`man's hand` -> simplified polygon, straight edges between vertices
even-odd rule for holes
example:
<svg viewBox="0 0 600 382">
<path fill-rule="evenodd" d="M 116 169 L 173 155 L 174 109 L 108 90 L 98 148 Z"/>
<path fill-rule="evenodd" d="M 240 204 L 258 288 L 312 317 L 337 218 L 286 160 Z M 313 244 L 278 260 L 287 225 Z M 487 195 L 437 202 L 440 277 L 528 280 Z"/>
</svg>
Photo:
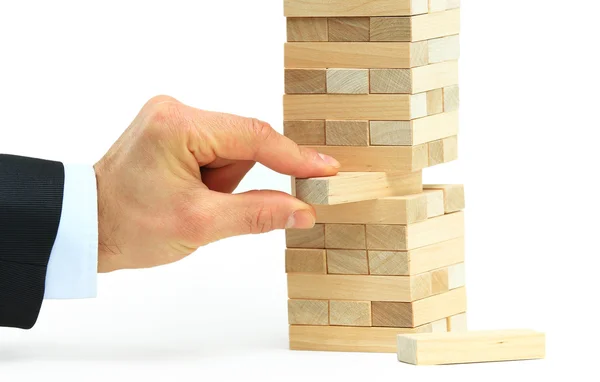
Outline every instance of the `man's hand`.
<svg viewBox="0 0 600 382">
<path fill-rule="evenodd" d="M 94 166 L 97 178 L 99 213 L 99 272 L 108 272 L 120 269 L 152 267 L 178 261 L 204 245 L 231 236 L 262 233 L 282 228 L 311 228 L 315 222 L 315 213 L 312 207 L 287 194 L 274 191 L 254 191 L 238 194 L 231 194 L 257 161 L 277 172 L 297 177 L 329 176 L 337 173 L 340 164 L 334 159 L 301 147 L 278 133 L 267 124 L 258 120 L 194 109 L 166 96 L 158 96 L 146 103 L 129 127 L 101 160 Z"/>
</svg>

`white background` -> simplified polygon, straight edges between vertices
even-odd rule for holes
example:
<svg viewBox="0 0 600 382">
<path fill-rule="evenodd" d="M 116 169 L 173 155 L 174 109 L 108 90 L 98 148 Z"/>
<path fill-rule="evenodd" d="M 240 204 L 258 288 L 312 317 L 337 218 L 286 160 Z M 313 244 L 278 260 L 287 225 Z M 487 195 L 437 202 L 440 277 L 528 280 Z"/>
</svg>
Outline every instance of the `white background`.
<svg viewBox="0 0 600 382">
<path fill-rule="evenodd" d="M 426 182 L 465 183 L 467 192 L 467 286 L 470 329 L 533 328 L 547 333 L 547 360 L 437 367 L 416 367 L 399 363 L 393 354 L 366 354 L 294 352 L 287 350 L 287 315 L 283 232 L 234 238 L 205 247 L 182 262 L 152 270 L 124 271 L 100 276 L 98 299 L 75 301 L 46 301 L 37 324 L 31 331 L 0 329 L 0 381 L 40 380 L 85 381 L 128 378 L 139 380 L 288 380 L 452 380 L 469 381 L 542 378 L 548 375 L 581 375 L 582 380 L 598 380 L 597 359 L 599 223 L 598 148 L 600 85 L 597 68 L 598 2 L 588 1 L 512 0 L 488 1 L 463 0 L 460 69 L 461 104 L 460 161 L 425 170 Z M 96 162 L 128 125 L 144 102 L 155 94 L 169 94 L 192 106 L 261 118 L 282 132 L 283 54 L 285 22 L 281 0 L 145 1 L 53 1 L 0 1 L 0 152 L 89 164 Z M 289 178 L 257 166 L 238 189 L 267 188 L 289 191 Z"/>
</svg>

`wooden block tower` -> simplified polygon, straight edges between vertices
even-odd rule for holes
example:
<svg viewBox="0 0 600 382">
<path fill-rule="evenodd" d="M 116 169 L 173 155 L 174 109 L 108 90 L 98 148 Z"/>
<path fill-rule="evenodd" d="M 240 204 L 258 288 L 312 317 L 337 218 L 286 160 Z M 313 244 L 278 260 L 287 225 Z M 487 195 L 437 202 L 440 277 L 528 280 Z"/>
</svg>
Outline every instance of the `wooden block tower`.
<svg viewBox="0 0 600 382">
<path fill-rule="evenodd" d="M 464 257 L 464 193 L 462 185 L 423 185 L 422 173 L 426 168 L 457 159 L 458 109 L 458 70 L 460 10 L 458 0 L 283 0 L 287 22 L 287 41 L 285 51 L 284 134 L 295 142 L 336 158 L 343 165 L 338 176 L 293 180 L 293 194 L 316 208 L 318 224 L 311 230 L 286 230 L 286 265 L 291 349 L 302 350 L 396 352 L 396 334 L 466 330 L 466 299 Z"/>
</svg>

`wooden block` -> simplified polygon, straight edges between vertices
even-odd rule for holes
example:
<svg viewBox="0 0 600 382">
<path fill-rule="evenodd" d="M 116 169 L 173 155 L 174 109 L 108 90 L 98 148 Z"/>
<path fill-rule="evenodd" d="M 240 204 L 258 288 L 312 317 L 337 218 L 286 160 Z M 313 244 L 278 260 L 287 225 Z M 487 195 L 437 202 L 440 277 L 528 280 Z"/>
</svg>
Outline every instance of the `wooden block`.
<svg viewBox="0 0 600 382">
<path fill-rule="evenodd" d="M 403 334 L 397 336 L 397 355 L 399 361 L 416 365 L 436 365 L 507 361 L 541 359 L 545 358 L 545 334 L 531 330 L 498 330 L 496 331 L 483 331 L 413 334 L 407 335 Z"/>
<path fill-rule="evenodd" d="M 466 283 L 465 270 L 465 263 L 459 263 L 453 265 L 449 267 L 447 272 L 448 276 L 448 289 L 454 289 L 464 287 Z"/>
<path fill-rule="evenodd" d="M 366 69 L 327 69 L 327 93 L 332 94 L 369 94 L 369 71 Z"/>
<path fill-rule="evenodd" d="M 405 146 L 418 145 L 458 135 L 459 123 L 458 112 L 445 113 L 437 114 L 409 121 L 370 121 L 370 137 L 371 145 L 392 146 Z"/>
<path fill-rule="evenodd" d="M 431 295 L 431 274 L 427 273 L 411 276 L 384 276 L 362 275 L 326 275 L 287 273 L 288 287 L 288 297 L 292 299 L 317 299 L 363 301 L 395 301 L 408 302 L 422 299 Z M 466 311 L 465 309 L 457 311 L 423 323 L 431 322 L 448 316 Z"/>
<path fill-rule="evenodd" d="M 411 171 L 415 172 L 428 167 L 428 148 L 426 144 L 414 146 L 377 146 L 363 147 L 355 146 L 351 147 L 343 146 L 305 146 L 314 149 L 321 153 L 332 156 L 340 162 L 342 171 L 357 172 L 402 172 Z"/>
<path fill-rule="evenodd" d="M 285 69 L 285 90 L 286 94 L 321 94 L 326 93 L 326 70 L 306 69 Z"/>
<path fill-rule="evenodd" d="M 425 221 L 407 225 L 366 225 L 366 231 L 367 249 L 372 250 L 409 250 L 434 244 L 464 236 L 464 214 L 462 211 L 425 220 Z"/>
<path fill-rule="evenodd" d="M 400 275 L 405 276 L 418 274 L 453 265 L 464 261 L 465 256 L 464 241 L 463 237 L 454 239 L 407 251 L 368 251 L 370 275 Z"/>
<path fill-rule="evenodd" d="M 326 123 L 326 145 L 347 146 L 369 146 L 369 121 L 336 121 L 328 120 Z"/>
<path fill-rule="evenodd" d="M 450 213 L 459 211 L 465 209 L 465 201 L 464 186 L 460 184 L 437 185 L 433 185 L 424 185 L 424 190 L 439 190 L 443 191 L 444 195 L 444 209 L 445 213 Z"/>
<path fill-rule="evenodd" d="M 412 39 L 412 28 L 411 17 L 370 17 L 370 41 L 377 42 L 410 42 Z"/>
<path fill-rule="evenodd" d="M 329 302 L 326 300 L 294 300 L 290 299 L 288 302 L 288 316 L 289 324 L 294 325 L 329 325 Z"/>
<path fill-rule="evenodd" d="M 449 291 L 449 268 L 441 268 L 431 272 L 432 282 L 432 295 L 443 293 Z"/>
<path fill-rule="evenodd" d="M 427 324 L 416 328 L 385 328 L 363 327 L 335 326 L 309 326 L 291 325 L 289 330 L 290 346 L 290 350 L 331 351 L 354 352 L 396 353 L 396 338 L 398 334 L 407 333 L 411 333 L 432 332 L 440 327 L 432 324 Z"/>
<path fill-rule="evenodd" d="M 449 316 L 455 315 L 466 311 L 466 293 L 465 288 L 459 288 L 448 292 L 421 299 L 411 302 L 385 302 L 372 300 L 372 325 L 379 327 L 415 327 L 443 319 Z M 314 277 L 328 277 L 319 275 Z"/>
<path fill-rule="evenodd" d="M 457 85 L 447 87 L 443 88 L 444 111 L 455 111 L 459 109 L 459 86 Z"/>
<path fill-rule="evenodd" d="M 457 137 L 456 136 L 452 137 L 448 137 L 441 140 L 430 142 L 428 144 L 429 162 L 429 166 L 432 166 L 452 161 L 458 159 L 458 144 Z"/>
<path fill-rule="evenodd" d="M 430 13 L 411 17 L 371 17 L 370 38 L 371 41 L 392 42 L 413 42 L 433 39 L 452 35 L 456 35 L 460 33 L 460 10 L 456 9 L 443 12 Z"/>
<path fill-rule="evenodd" d="M 428 40 L 428 60 L 429 64 L 439 63 L 449 61 L 457 61 L 460 57 L 460 48 L 459 35 L 454 35 L 436 39 Z"/>
<path fill-rule="evenodd" d="M 443 89 L 435 89 L 427 92 L 427 114 L 432 115 L 442 113 L 444 110 L 444 100 Z"/>
<path fill-rule="evenodd" d="M 366 250 L 351 250 L 329 249 L 327 252 L 327 273 L 332 274 L 350 275 L 353 274 L 369 274 L 367 255 Z"/>
<path fill-rule="evenodd" d="M 407 42 L 389 43 L 367 42 L 312 42 L 296 43 L 292 42 L 284 44 L 284 68 L 350 68 L 359 69 L 382 68 L 409 68 L 429 64 L 429 48 L 427 42 L 421 42 L 411 43 Z"/>
<path fill-rule="evenodd" d="M 325 235 L 326 239 L 325 244 L 326 248 L 331 249 L 366 249 L 365 230 L 365 225 L 327 224 L 325 230 Z M 366 262 L 366 253 L 365 255 L 365 264 Z"/>
<path fill-rule="evenodd" d="M 430 13 L 437 12 L 458 8 L 460 7 L 460 0 L 429 0 L 429 11 Z"/>
<path fill-rule="evenodd" d="M 325 248 L 325 226 L 322 224 L 316 224 L 312 229 L 286 229 L 285 233 L 286 235 L 286 246 L 289 248 L 314 248 L 318 249 Z"/>
<path fill-rule="evenodd" d="M 321 249 L 286 249 L 285 253 L 286 255 L 286 260 L 285 264 L 286 268 L 286 273 L 308 273 L 327 274 L 326 251 Z"/>
<path fill-rule="evenodd" d="M 298 144 L 309 145 L 318 145 L 325 144 L 325 120 L 299 120 L 297 121 L 284 121 L 284 135 Z"/>
<path fill-rule="evenodd" d="M 427 116 L 427 98 L 425 93 L 413 95 L 404 94 L 382 95 L 284 95 L 284 120 L 304 120 L 308 119 L 327 120 L 409 120 Z"/>
<path fill-rule="evenodd" d="M 458 61 L 448 61 L 409 69 L 371 69 L 370 74 L 370 92 L 374 94 L 412 94 L 426 92 L 431 90 L 453 85 L 458 83 Z"/>
<path fill-rule="evenodd" d="M 287 18 L 287 42 L 323 42 L 328 41 L 328 25 L 327 18 Z"/>
<path fill-rule="evenodd" d="M 333 205 L 314 205 L 317 223 L 364 224 L 408 224 L 424 220 L 428 218 L 427 212 L 428 208 L 427 203 L 427 198 L 425 194 L 414 194 L 403 196 L 382 198 L 364 201 Z"/>
<path fill-rule="evenodd" d="M 444 205 L 444 195 L 443 191 L 439 190 L 424 190 L 423 192 L 426 196 L 428 201 L 427 202 L 428 210 L 427 214 L 429 218 L 440 216 L 445 214 Z"/>
<path fill-rule="evenodd" d="M 362 326 L 371 327 L 371 301 L 338 301 L 332 300 L 330 303 L 330 325 L 345 326 Z"/>
<path fill-rule="evenodd" d="M 328 18 L 329 41 L 334 42 L 368 42 L 370 39 L 370 18 L 366 17 L 344 17 L 340 18 Z"/>
<path fill-rule="evenodd" d="M 352 16 L 404 16 L 420 14 L 428 12 L 428 0 L 284 0 L 284 13 L 285 17 L 304 17 L 308 16 L 327 17 L 337 16 L 341 17 Z"/>
<path fill-rule="evenodd" d="M 457 315 L 451 316 L 447 318 L 447 326 L 448 330 L 446 331 L 459 332 L 464 332 L 468 330 L 467 319 L 467 315 L 466 313 L 462 313 Z"/>
<path fill-rule="evenodd" d="M 422 191 L 422 171 L 413 172 L 341 172 L 334 176 L 326 177 L 302 179 L 296 179 L 296 197 L 309 204 L 338 204 L 373 199 L 390 196 L 399 196 L 418 193 Z"/>
</svg>

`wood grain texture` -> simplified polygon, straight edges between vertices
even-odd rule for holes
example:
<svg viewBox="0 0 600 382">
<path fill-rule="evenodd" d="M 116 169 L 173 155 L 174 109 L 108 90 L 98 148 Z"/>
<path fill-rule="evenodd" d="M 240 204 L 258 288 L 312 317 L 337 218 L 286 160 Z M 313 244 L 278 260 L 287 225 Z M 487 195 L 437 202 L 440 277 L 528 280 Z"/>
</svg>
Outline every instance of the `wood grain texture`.
<svg viewBox="0 0 600 382">
<path fill-rule="evenodd" d="M 296 179 L 296 197 L 308 204 L 339 204 L 391 196 L 399 196 L 419 193 L 423 190 L 422 185 L 422 171 L 409 172 L 341 172 L 334 176 L 326 177 L 302 179 Z"/>
<path fill-rule="evenodd" d="M 413 276 L 384 276 L 362 275 L 326 275 L 287 273 L 288 287 L 288 297 L 292 299 L 317 299 L 363 301 L 395 301 L 408 302 L 422 299 L 431 295 L 431 273 L 426 273 Z M 451 313 L 438 319 L 446 317 L 456 313 Z M 466 311 L 462 310 L 458 313 Z"/>
<path fill-rule="evenodd" d="M 328 41 L 328 25 L 327 18 L 287 18 L 287 42 L 323 42 Z"/>
<path fill-rule="evenodd" d="M 413 77 L 411 69 L 372 69 L 370 72 L 370 92 L 373 94 L 397 94 L 401 93 L 406 94 L 413 94 Z"/>
<path fill-rule="evenodd" d="M 458 332 L 401 335 L 397 336 L 397 356 L 399 361 L 416 365 L 437 365 L 526 360 L 541 359 L 545 358 L 545 333 L 529 330 L 512 330 L 505 330 Z"/>
<path fill-rule="evenodd" d="M 466 311 L 466 292 L 465 288 L 459 288 L 448 292 L 428 297 L 411 302 L 389 302 L 372 300 L 372 325 L 379 327 L 415 327 L 446 318 Z"/>
<path fill-rule="evenodd" d="M 284 0 L 284 13 L 285 17 L 307 17 L 305 16 L 326 17 L 367 16 L 402 16 L 419 14 L 429 12 L 428 0 Z"/>
<path fill-rule="evenodd" d="M 326 300 L 296 300 L 290 299 L 288 302 L 288 320 L 290 325 L 329 325 L 329 302 Z"/>
<path fill-rule="evenodd" d="M 411 17 L 411 22 L 412 32 L 410 41 L 417 41 L 428 40 L 453 35 L 458 35 L 460 32 L 460 8 L 451 10 L 426 14 Z"/>
<path fill-rule="evenodd" d="M 330 94 L 369 94 L 369 71 L 366 69 L 327 69 L 327 79 L 326 92 Z"/>
<path fill-rule="evenodd" d="M 382 68 L 409 68 L 429 64 L 429 48 L 427 42 L 406 43 L 408 42 L 389 43 L 367 42 L 308 42 L 296 43 L 292 42 L 284 44 L 284 68 L 348 68 L 359 69 Z"/>
<path fill-rule="evenodd" d="M 328 18 L 329 40 L 331 42 L 366 42 L 370 41 L 370 18 L 366 17 L 340 17 L 336 18 Z"/>
<path fill-rule="evenodd" d="M 366 249 L 365 229 L 364 225 L 329 224 L 328 223 L 325 227 L 325 234 L 326 238 L 325 243 L 326 248 L 331 249 Z M 365 261 L 366 263 L 366 256 Z"/>
<path fill-rule="evenodd" d="M 427 114 L 430 115 L 438 114 L 444 112 L 444 100 L 443 89 L 435 89 L 427 92 Z"/>
<path fill-rule="evenodd" d="M 326 145 L 343 146 L 369 146 L 369 121 L 338 121 L 328 120 L 326 123 Z"/>
<path fill-rule="evenodd" d="M 434 295 L 450 291 L 449 284 L 449 268 L 441 268 L 431 272 L 432 282 L 432 295 Z"/>
<path fill-rule="evenodd" d="M 407 333 L 421 333 L 432 332 L 439 329 L 432 324 L 428 324 L 415 328 L 385 328 L 363 327 L 325 326 L 307 326 L 291 325 L 289 329 L 290 349 L 295 350 L 328 351 L 357 352 L 392 353 L 396 353 L 396 339 L 398 334 Z"/>
<path fill-rule="evenodd" d="M 306 146 L 314 149 L 321 153 L 332 156 L 340 162 L 341 166 L 341 171 L 356 172 L 402 172 L 411 171 L 415 172 L 428 167 L 428 149 L 427 145 L 419 145 L 415 146 L 373 146 L 369 147 L 323 146 Z"/>
<path fill-rule="evenodd" d="M 284 121 L 283 129 L 284 135 L 298 144 L 305 145 L 321 145 L 326 143 L 325 136 L 325 120 L 298 120 L 296 121 Z"/>
<path fill-rule="evenodd" d="M 285 90 L 286 94 L 322 94 L 326 93 L 326 70 L 310 69 L 285 69 Z"/>
<path fill-rule="evenodd" d="M 372 17 L 370 20 L 370 41 L 377 42 L 412 42 L 412 34 L 411 17 Z"/>
<path fill-rule="evenodd" d="M 300 249 L 288 248 L 285 252 L 285 261 L 286 273 L 306 273 L 327 274 L 326 251 L 322 249 Z"/>
<path fill-rule="evenodd" d="M 304 120 L 308 119 L 325 120 L 409 120 L 427 116 L 427 99 L 426 94 L 418 94 L 414 95 L 404 94 L 381 95 L 375 94 L 368 95 L 284 95 L 284 120 Z"/>
<path fill-rule="evenodd" d="M 373 94 L 410 94 L 421 93 L 440 88 L 456 84 L 458 83 L 458 61 L 448 61 L 409 69 L 372 69 L 370 72 L 370 92 Z"/>
<path fill-rule="evenodd" d="M 450 213 L 459 211 L 465 209 L 465 198 L 464 185 L 460 184 L 453 184 L 441 185 L 429 184 L 424 186 L 424 190 L 439 190 L 443 192 L 444 196 L 444 209 L 445 213 Z"/>
<path fill-rule="evenodd" d="M 458 143 L 457 136 L 454 136 L 435 141 L 429 142 L 428 146 L 429 166 L 433 166 L 453 161 L 458 159 Z"/>
<path fill-rule="evenodd" d="M 444 111 L 455 111 L 459 109 L 460 102 L 460 98 L 459 94 L 460 94 L 458 85 L 455 85 L 443 88 Z"/>
<path fill-rule="evenodd" d="M 336 326 L 352 326 L 371 327 L 371 301 L 340 301 L 332 300 L 330 303 L 330 325 Z"/>
<path fill-rule="evenodd" d="M 447 318 L 447 326 L 449 332 L 464 332 L 468 330 L 468 322 L 466 313 L 462 313 L 457 315 L 451 316 Z"/>
<path fill-rule="evenodd" d="M 458 238 L 407 251 L 384 251 L 368 250 L 370 274 L 377 275 L 400 275 L 405 276 L 418 274 L 453 265 L 464 261 L 465 255 L 464 240 L 463 236 Z"/>
<path fill-rule="evenodd" d="M 425 190 L 422 192 L 426 195 L 428 202 L 427 200 L 428 212 L 428 218 L 431 218 L 443 215 L 445 214 L 444 205 L 444 195 L 443 191 L 439 190 Z"/>
<path fill-rule="evenodd" d="M 369 274 L 367 254 L 366 250 L 351 250 L 329 249 L 327 252 L 327 273 L 329 274 L 350 275 L 355 274 L 357 275 L 362 274 L 364 275 Z"/>
<path fill-rule="evenodd" d="M 455 35 L 429 40 L 427 41 L 428 51 L 427 55 L 429 64 L 439 63 L 447 61 L 457 61 L 460 57 L 460 42 L 459 35 Z"/>
<path fill-rule="evenodd" d="M 445 113 L 437 114 L 409 121 L 370 121 L 370 144 L 376 146 L 405 146 L 418 145 L 439 140 L 458 135 L 459 123 L 458 112 Z"/>
<path fill-rule="evenodd" d="M 312 229 L 285 229 L 286 243 L 287 248 L 306 248 L 325 249 L 325 226 L 322 224 L 316 224 Z"/>
</svg>

